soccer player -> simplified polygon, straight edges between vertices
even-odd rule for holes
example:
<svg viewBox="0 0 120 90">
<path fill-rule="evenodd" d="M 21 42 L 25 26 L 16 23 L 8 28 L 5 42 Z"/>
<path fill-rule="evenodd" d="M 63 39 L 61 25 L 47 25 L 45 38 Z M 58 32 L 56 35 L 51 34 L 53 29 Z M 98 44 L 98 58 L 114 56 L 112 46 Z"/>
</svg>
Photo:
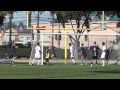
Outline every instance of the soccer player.
<svg viewBox="0 0 120 90">
<path fill-rule="evenodd" d="M 50 53 L 48 48 L 46 51 L 46 55 L 45 60 L 47 65 L 49 65 Z"/>
<path fill-rule="evenodd" d="M 101 54 L 102 66 L 105 66 L 105 62 L 106 50 L 105 42 L 102 42 L 102 53 Z"/>
<path fill-rule="evenodd" d="M 73 63 L 75 64 L 76 62 L 74 59 L 74 48 L 72 44 L 70 42 L 69 44 L 70 52 L 71 56 L 70 56 Z"/>
<path fill-rule="evenodd" d="M 14 65 L 15 63 L 15 59 L 16 57 L 15 58 L 16 54 L 15 44 L 13 40 L 12 46 L 12 50 L 10 58 L 11 56 L 10 65 L 11 66 L 16 66 Z"/>
<path fill-rule="evenodd" d="M 37 59 L 38 61 L 38 65 L 40 65 L 40 61 L 41 55 L 40 54 L 41 50 L 40 52 L 41 49 L 39 45 L 39 43 L 37 43 L 37 46 L 35 48 L 35 58 L 32 62 L 32 65 L 34 65 L 34 63 Z"/>
<path fill-rule="evenodd" d="M 85 50 L 84 44 L 82 42 L 81 47 L 81 53 L 80 51 L 81 55 L 82 63 L 79 65 L 83 65 L 83 64 L 87 65 L 86 58 L 87 54 Z"/>
<path fill-rule="evenodd" d="M 91 62 L 91 67 L 92 69 L 93 65 L 95 59 L 96 66 L 97 68 L 97 61 L 98 55 L 98 51 L 100 48 L 96 45 L 96 41 L 94 41 L 93 46 L 90 47 L 92 59 Z"/>
</svg>

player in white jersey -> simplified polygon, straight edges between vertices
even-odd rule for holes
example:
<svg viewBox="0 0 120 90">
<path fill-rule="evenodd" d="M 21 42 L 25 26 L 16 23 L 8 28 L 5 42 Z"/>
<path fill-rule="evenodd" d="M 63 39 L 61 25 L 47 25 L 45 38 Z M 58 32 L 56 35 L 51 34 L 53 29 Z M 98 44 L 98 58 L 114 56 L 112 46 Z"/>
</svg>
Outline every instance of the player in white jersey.
<svg viewBox="0 0 120 90">
<path fill-rule="evenodd" d="M 105 66 L 105 62 L 106 50 L 105 42 L 102 42 L 102 53 L 101 54 L 102 66 Z"/>
<path fill-rule="evenodd" d="M 34 65 L 34 63 L 37 59 L 38 61 L 38 66 L 40 63 L 40 57 L 41 59 L 40 51 L 41 53 L 39 43 L 37 43 L 37 46 L 35 48 L 35 58 L 32 62 L 32 65 Z"/>
<path fill-rule="evenodd" d="M 71 44 L 70 42 L 69 44 L 70 52 L 71 56 L 70 56 L 72 60 L 72 61 L 75 65 L 76 61 L 74 59 L 74 48 Z"/>
</svg>

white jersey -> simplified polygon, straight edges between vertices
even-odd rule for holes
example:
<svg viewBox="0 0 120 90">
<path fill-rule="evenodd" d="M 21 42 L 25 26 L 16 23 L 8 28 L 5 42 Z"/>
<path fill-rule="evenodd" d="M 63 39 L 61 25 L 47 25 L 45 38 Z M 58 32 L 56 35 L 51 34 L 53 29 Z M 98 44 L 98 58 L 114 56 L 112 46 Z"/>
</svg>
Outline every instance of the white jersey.
<svg viewBox="0 0 120 90">
<path fill-rule="evenodd" d="M 40 58 L 40 46 L 36 46 L 35 49 L 35 58 Z"/>
<path fill-rule="evenodd" d="M 105 49 L 106 51 L 106 46 L 104 46 L 103 45 L 102 50 L 101 58 L 105 58 L 106 53 Z"/>
<path fill-rule="evenodd" d="M 72 46 L 70 46 L 70 49 L 71 57 L 74 57 L 74 47 Z"/>
</svg>

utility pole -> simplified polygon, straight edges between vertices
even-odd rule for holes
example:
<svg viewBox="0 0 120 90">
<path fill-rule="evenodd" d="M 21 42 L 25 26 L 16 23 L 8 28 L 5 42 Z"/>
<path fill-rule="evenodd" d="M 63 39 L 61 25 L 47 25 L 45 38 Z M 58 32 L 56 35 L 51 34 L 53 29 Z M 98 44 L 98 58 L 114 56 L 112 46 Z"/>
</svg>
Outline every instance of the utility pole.
<svg viewBox="0 0 120 90">
<path fill-rule="evenodd" d="M 31 18 L 32 12 L 30 10 L 28 13 L 29 17 L 29 22 L 28 20 L 29 24 L 28 22 L 28 27 L 31 27 Z M 31 29 L 31 45 L 32 47 L 33 35 L 33 29 Z"/>
<path fill-rule="evenodd" d="M 60 48 L 60 40 L 58 38 L 58 48 Z M 59 25 L 59 31 L 58 31 L 60 34 L 60 22 Z"/>
<path fill-rule="evenodd" d="M 39 17 L 40 19 L 39 15 L 39 11 L 38 10 L 37 17 L 37 28 L 39 28 Z M 40 33 L 39 29 L 37 29 L 37 42 L 39 42 L 40 38 L 39 32 Z"/>
<path fill-rule="evenodd" d="M 54 28 L 54 13 L 52 13 L 52 28 Z M 52 33 L 52 36 L 52 52 L 54 49 L 54 39 L 53 35 Z M 54 29 L 52 29 L 52 32 L 53 33 L 55 32 L 54 31 Z"/>
<path fill-rule="evenodd" d="M 12 43 L 11 37 L 12 35 L 12 31 L 11 33 L 12 29 L 11 31 L 12 26 L 12 22 L 13 14 L 12 12 L 9 12 L 10 25 L 10 29 L 9 38 L 9 47 L 11 47 Z"/>
</svg>

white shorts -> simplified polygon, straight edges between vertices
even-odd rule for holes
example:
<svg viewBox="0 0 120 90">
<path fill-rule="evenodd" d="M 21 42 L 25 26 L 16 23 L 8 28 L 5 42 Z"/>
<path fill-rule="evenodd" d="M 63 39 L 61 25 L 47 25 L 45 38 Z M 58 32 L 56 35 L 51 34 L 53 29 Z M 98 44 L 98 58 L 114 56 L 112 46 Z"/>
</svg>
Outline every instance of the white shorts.
<svg viewBox="0 0 120 90">
<path fill-rule="evenodd" d="M 106 52 L 102 52 L 101 57 L 101 58 L 105 58 Z"/>
<path fill-rule="evenodd" d="M 74 55 L 75 54 L 71 53 L 71 57 L 74 57 Z"/>
<path fill-rule="evenodd" d="M 40 53 L 35 53 L 35 58 L 40 58 Z"/>
</svg>

